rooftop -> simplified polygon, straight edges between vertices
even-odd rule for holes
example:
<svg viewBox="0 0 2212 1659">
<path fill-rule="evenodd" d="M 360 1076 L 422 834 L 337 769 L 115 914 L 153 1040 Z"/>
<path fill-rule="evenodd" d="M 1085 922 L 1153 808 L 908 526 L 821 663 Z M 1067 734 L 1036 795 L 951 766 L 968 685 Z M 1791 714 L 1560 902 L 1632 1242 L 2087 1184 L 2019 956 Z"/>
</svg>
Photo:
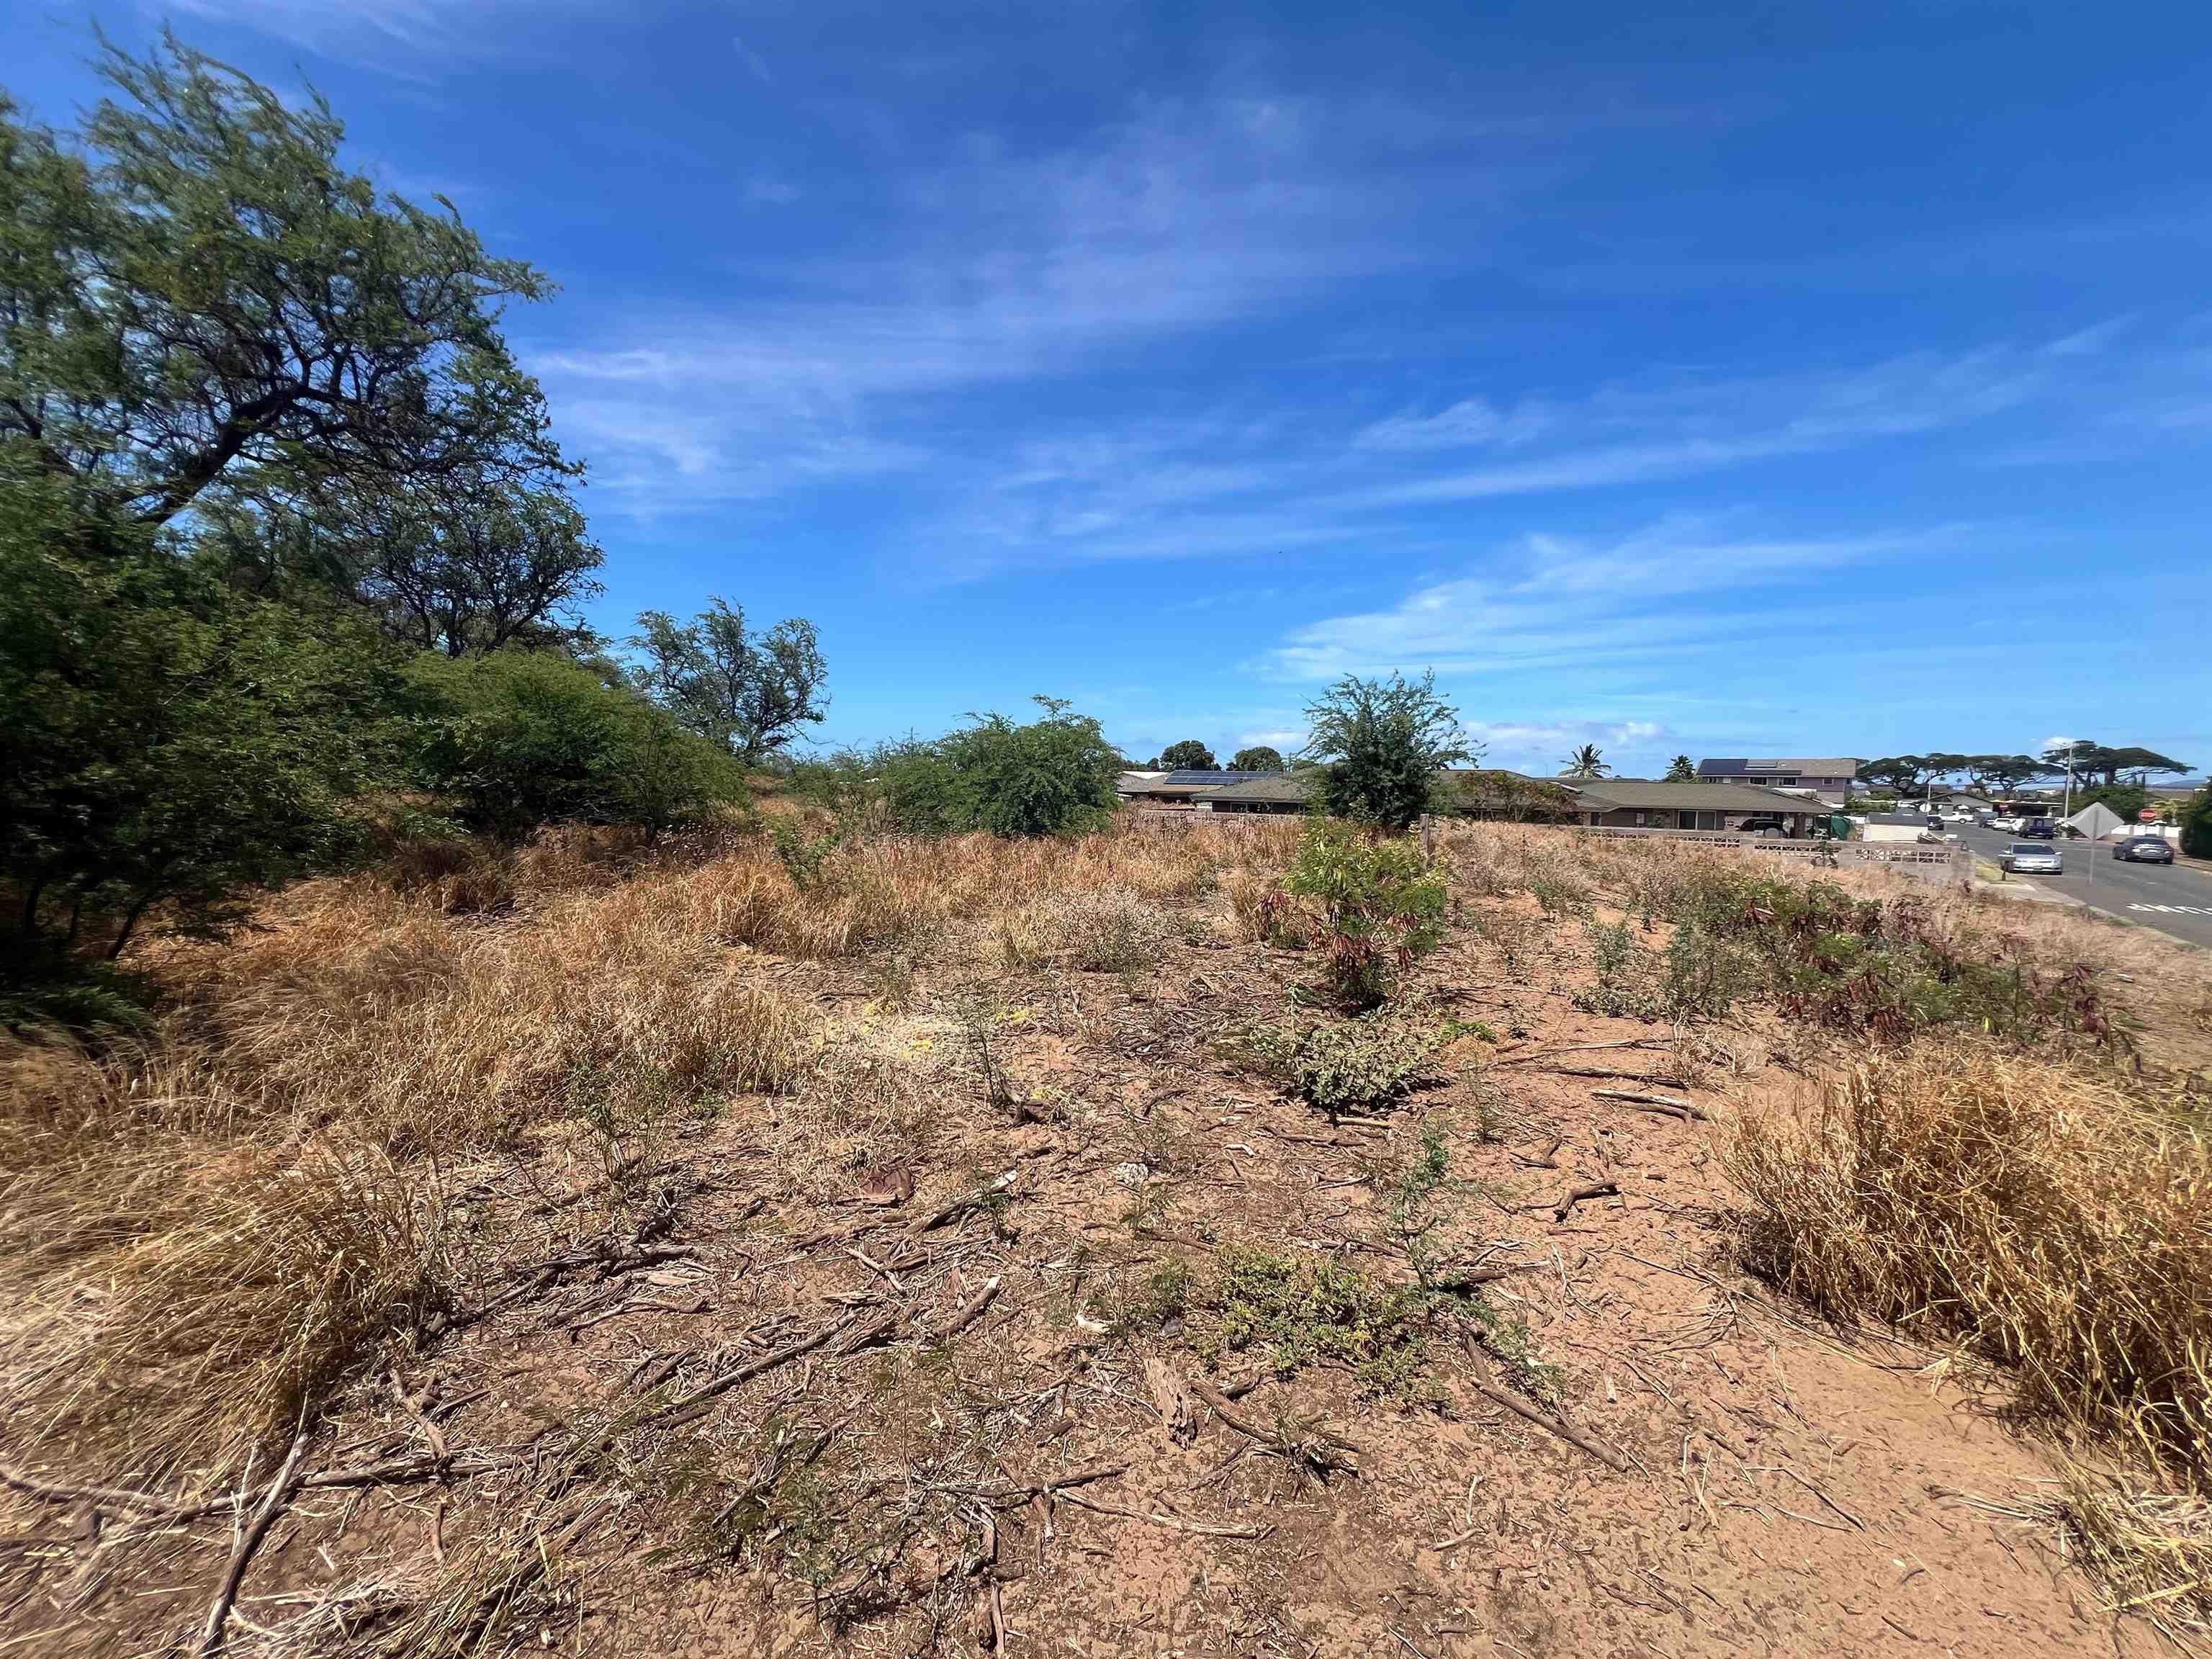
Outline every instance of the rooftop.
<svg viewBox="0 0 2212 1659">
<path fill-rule="evenodd" d="M 1819 811 L 1818 804 L 1800 794 L 1729 782 L 1687 782 L 1634 779 L 1603 778 L 1570 784 L 1590 811 L 1639 810 L 1721 811 L 1736 813 L 1806 813 Z"/>
<path fill-rule="evenodd" d="M 1853 778 L 1863 763 L 1855 757 L 1767 758 L 1736 758 L 1703 759 L 1697 767 L 1698 777 L 1735 777 L 1768 774 L 1808 775 Z"/>
</svg>

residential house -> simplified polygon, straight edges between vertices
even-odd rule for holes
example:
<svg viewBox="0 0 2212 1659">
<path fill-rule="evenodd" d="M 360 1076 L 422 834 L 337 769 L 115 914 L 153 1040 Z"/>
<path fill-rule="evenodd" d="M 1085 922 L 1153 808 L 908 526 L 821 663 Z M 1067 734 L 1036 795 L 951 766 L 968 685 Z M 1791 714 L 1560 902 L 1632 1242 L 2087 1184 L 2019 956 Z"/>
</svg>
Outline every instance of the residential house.
<svg viewBox="0 0 2212 1659">
<path fill-rule="evenodd" d="M 1825 811 L 1806 796 L 1742 786 L 1616 779 L 1562 781 L 1487 769 L 1447 772 L 1440 780 L 1447 811 L 1474 816 L 1504 817 L 1615 828 L 1738 831 L 1747 819 L 1779 823 L 1784 836 L 1802 838 Z M 1310 770 L 1261 776 L 1222 787 L 1197 798 L 1194 805 L 1215 812 L 1292 813 L 1305 811 L 1320 773 Z"/>
<path fill-rule="evenodd" d="M 1191 807 L 1222 787 L 1278 775 L 1233 770 L 1182 769 L 1169 771 L 1133 771 L 1121 774 L 1116 788 L 1124 804 L 1153 806 Z"/>
<path fill-rule="evenodd" d="M 1820 803 L 1807 795 L 1731 782 L 1691 782 L 1608 778 L 1571 781 L 1582 823 L 1590 826 L 1719 831 L 1740 831 L 1747 820 L 1778 821 L 1786 837 L 1802 838 L 1808 834 L 1813 819 L 1827 816 Z"/>
<path fill-rule="evenodd" d="M 1696 772 L 1699 781 L 1806 792 L 1835 805 L 1842 806 L 1851 794 L 1862 760 L 1850 757 L 1814 757 L 1810 758 L 1721 758 L 1700 760 Z"/>
<path fill-rule="evenodd" d="M 1242 781 L 1225 785 L 1200 797 L 1194 804 L 1199 809 L 1226 813 L 1297 814 L 1307 810 L 1316 776 L 1313 771 L 1278 773 L 1248 777 Z"/>
</svg>

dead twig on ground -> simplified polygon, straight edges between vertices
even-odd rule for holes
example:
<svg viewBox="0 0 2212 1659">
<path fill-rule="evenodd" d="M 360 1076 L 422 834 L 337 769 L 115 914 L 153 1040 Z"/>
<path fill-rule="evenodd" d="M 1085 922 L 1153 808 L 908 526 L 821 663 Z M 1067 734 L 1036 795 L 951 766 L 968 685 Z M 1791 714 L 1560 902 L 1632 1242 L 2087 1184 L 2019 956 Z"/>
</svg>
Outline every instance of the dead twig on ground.
<svg viewBox="0 0 2212 1659">
<path fill-rule="evenodd" d="M 1485 1398 L 1559 1437 L 1600 1461 L 1618 1473 L 1626 1474 L 1630 1467 L 1623 1455 L 1564 1419 L 1544 1412 L 1525 1400 L 1478 1376 L 1470 1376 L 1468 1381 Z"/>
<path fill-rule="evenodd" d="M 1017 1181 L 1018 1170 L 1010 1168 L 982 1187 L 961 1194 L 934 1211 L 915 1220 L 909 1230 L 915 1234 L 929 1231 L 961 1218 L 973 1210 L 988 1206 L 992 1200 L 1010 1191 Z"/>
<path fill-rule="evenodd" d="M 987 1280 L 977 1294 L 964 1304 L 937 1336 L 939 1341 L 948 1340 L 958 1334 L 981 1316 L 999 1291 L 1002 1282 L 1000 1276 L 994 1275 Z"/>
<path fill-rule="evenodd" d="M 1607 1181 L 1586 1184 L 1571 1189 L 1551 1208 L 1555 1224 L 1562 1224 L 1566 1221 L 1577 1204 L 1588 1200 L 1620 1195 L 1617 1182 Z"/>
<path fill-rule="evenodd" d="M 1555 1134 L 1540 1153 L 1532 1158 L 1520 1153 L 1509 1151 L 1509 1155 L 1516 1164 L 1528 1168 L 1558 1169 L 1556 1156 L 1564 1143 L 1564 1136 Z"/>
<path fill-rule="evenodd" d="M 295 1489 L 295 1475 L 308 1436 L 305 1408 L 282 1467 L 247 1520 L 244 1519 L 236 1534 L 224 1577 L 211 1607 L 197 1651 L 199 1659 L 210 1659 L 222 1650 L 229 1619 L 247 1570 L 276 1516 Z M 239 1498 L 240 1514 L 244 1517 L 244 1493 Z"/>
<path fill-rule="evenodd" d="M 1622 1104 L 1633 1109 L 1675 1117 L 1683 1121 L 1709 1121 L 1708 1115 L 1691 1102 L 1668 1097 L 1627 1091 L 1601 1089 L 1591 1091 L 1593 1098 Z"/>
<path fill-rule="evenodd" d="M 1237 1525 L 1195 1522 L 1156 1510 L 1138 1510 L 1105 1504 L 1070 1493 L 1062 1493 L 1063 1501 L 1100 1514 L 1145 1521 L 1178 1532 L 1200 1536 L 1251 1540 L 1265 1537 L 1271 1529 L 1264 1525 Z"/>
<path fill-rule="evenodd" d="M 1192 1393 L 1209 1406 L 1225 1425 L 1322 1479 L 1338 1468 L 1357 1475 L 1360 1471 L 1356 1459 L 1366 1454 L 1361 1446 L 1329 1430 L 1316 1427 L 1302 1436 L 1263 1425 L 1242 1414 L 1222 1391 L 1205 1381 L 1194 1379 L 1188 1383 Z"/>
<path fill-rule="evenodd" d="M 1543 1069 L 1551 1074 L 1613 1082 L 1642 1084 L 1654 1087 L 1683 1090 L 1691 1086 L 1686 1080 L 1673 1074 L 1637 1073 L 1579 1066 L 1547 1066 Z"/>
<path fill-rule="evenodd" d="M 1507 1052 L 1500 1054 L 1492 1061 L 1494 1065 L 1519 1064 L 1562 1054 L 1617 1049 L 1662 1047 L 1657 1040 L 1645 1037 L 1610 1042 L 1571 1045 L 1528 1052 Z"/>
</svg>

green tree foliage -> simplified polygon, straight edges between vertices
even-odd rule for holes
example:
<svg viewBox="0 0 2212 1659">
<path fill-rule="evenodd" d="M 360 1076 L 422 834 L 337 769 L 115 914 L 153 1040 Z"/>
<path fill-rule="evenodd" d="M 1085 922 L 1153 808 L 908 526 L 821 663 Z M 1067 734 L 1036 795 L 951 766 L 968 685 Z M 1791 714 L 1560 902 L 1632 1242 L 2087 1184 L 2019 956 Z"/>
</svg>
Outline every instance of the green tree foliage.
<svg viewBox="0 0 2212 1659">
<path fill-rule="evenodd" d="M 1432 673 L 1413 682 L 1395 674 L 1386 680 L 1347 676 L 1308 708 L 1310 736 L 1300 758 L 1326 764 L 1320 799 L 1326 811 L 1402 831 L 1428 809 L 1440 769 L 1471 757 L 1456 711 L 1437 696 Z"/>
<path fill-rule="evenodd" d="M 410 760 L 415 781 L 448 800 L 471 825 L 507 836 L 554 820 L 631 823 L 659 828 L 701 817 L 741 791 L 742 779 L 730 758 L 626 685 L 611 683 L 587 667 L 545 653 L 507 652 L 460 660 L 428 656 L 416 659 L 410 675 L 428 706 L 416 720 Z"/>
<path fill-rule="evenodd" d="M 2125 823 L 2132 825 L 2139 822 L 2142 811 L 2152 803 L 2147 788 L 2136 784 L 2121 784 L 2113 786 L 2100 786 L 2075 793 L 2073 802 L 2075 811 L 2078 811 L 2093 804 L 2101 804 Z"/>
<path fill-rule="evenodd" d="M 972 725 L 932 742 L 905 744 L 884 755 L 881 773 L 888 815 L 894 826 L 912 834 L 944 834 L 980 830 L 1008 838 L 1074 833 L 1097 825 L 1119 805 L 1115 785 L 1123 763 L 1093 719 L 1070 714 L 1064 700 L 1039 696 L 1043 715 L 1027 724 L 1017 724 L 997 714 L 976 716 Z"/>
<path fill-rule="evenodd" d="M 1563 776 L 1584 780 L 1595 780 L 1603 777 L 1612 769 L 1603 762 L 1601 750 L 1594 744 L 1585 744 L 1570 754 Z"/>
<path fill-rule="evenodd" d="M 2192 857 L 2212 860 L 2212 782 L 2191 797 L 2183 810 L 2181 819 L 2181 846 L 2184 852 Z"/>
<path fill-rule="evenodd" d="M 2188 764 L 2139 746 L 2112 747 L 2084 738 L 2069 744 L 2060 744 L 2044 750 L 2042 758 L 2047 770 L 2056 775 L 2068 771 L 2069 762 L 2074 776 L 2109 787 L 2120 783 L 2123 775 L 2131 774 L 2139 784 L 2157 775 L 2180 775 L 2191 769 Z"/>
<path fill-rule="evenodd" d="M 642 612 L 630 646 L 638 660 L 631 676 L 635 684 L 690 730 L 750 764 L 789 746 L 805 725 L 823 722 L 827 707 L 826 666 L 813 624 L 802 618 L 785 619 L 761 635 L 750 633 L 743 611 L 718 598 L 690 623 L 680 626 L 664 611 Z"/>
<path fill-rule="evenodd" d="M 1278 750 L 1269 745 L 1255 745 L 1238 750 L 1231 761 L 1231 769 L 1244 771 L 1276 773 L 1287 770 L 1284 758 Z"/>
<path fill-rule="evenodd" d="M 504 301 L 544 297 L 550 285 L 525 263 L 493 258 L 450 210 L 433 213 L 388 195 L 338 163 L 343 127 L 319 97 L 296 109 L 268 88 L 169 38 L 143 62 L 107 47 L 101 70 L 118 94 L 86 118 L 77 150 L 0 111 L 0 217 L 11 226 L 0 337 L 0 441 L 22 441 L 47 470 L 97 483 L 140 520 L 167 524 L 221 477 L 247 468 L 270 489 L 333 477 L 525 477 L 562 467 L 536 382 L 518 368 L 496 325 Z"/>
<path fill-rule="evenodd" d="M 1859 779 L 1865 783 L 1904 796 L 1921 794 L 1932 778 L 1926 756 L 1910 755 L 1869 760 L 1860 768 Z"/>
<path fill-rule="evenodd" d="M 2015 791 L 2037 779 L 2049 775 L 2051 769 L 2036 757 L 2022 754 L 1969 756 L 1965 771 L 1970 781 L 2005 793 Z"/>
<path fill-rule="evenodd" d="M 1441 941 L 1446 890 L 1442 877 L 1425 869 L 1419 850 L 1407 841 L 1382 838 L 1358 826 L 1322 819 L 1307 823 L 1285 890 L 1314 902 L 1333 995 L 1347 1007 L 1370 1007 L 1390 995 L 1408 964 Z"/>
<path fill-rule="evenodd" d="M 102 516 L 76 484 L 26 466 L 22 452 L 0 447 L 0 860 L 16 896 L 21 968 L 59 946 L 94 945 L 117 954 L 151 903 L 166 900 L 174 927 L 211 933 L 235 916 L 232 896 L 243 885 L 282 880 L 343 848 L 359 827 L 349 803 L 391 772 L 399 685 L 390 655 L 365 628 L 234 593 L 194 565 L 163 552 L 150 526 Z"/>
<path fill-rule="evenodd" d="M 251 486 L 212 489 L 198 512 L 206 526 L 198 545 L 238 586 L 304 605 L 335 600 L 361 611 L 398 644 L 456 657 L 514 646 L 587 651 L 598 643 L 582 622 L 581 607 L 603 590 L 593 574 L 605 558 L 565 488 L 471 475 L 458 477 L 325 484 L 305 492 L 250 495 Z"/>
<path fill-rule="evenodd" d="M 299 106 L 168 38 L 143 62 L 108 48 L 101 68 L 113 92 L 68 139 L 25 121 L 0 97 L 0 854 L 26 950 L 0 951 L 15 962 L 51 956 L 56 939 L 118 945 L 150 908 L 198 932 L 222 926 L 240 887 L 283 878 L 344 846 L 357 826 L 357 802 L 394 780 L 405 692 L 398 657 L 349 611 L 356 606 L 410 642 L 454 651 L 528 636 L 598 562 L 560 490 L 572 472 L 548 436 L 542 396 L 501 337 L 502 305 L 550 291 L 527 264 L 491 257 L 452 212 L 418 210 L 340 165 L 340 125 L 319 100 Z M 388 506 L 410 532 L 434 501 L 507 520 L 466 551 L 467 526 L 441 520 L 418 590 L 365 555 L 331 501 Z"/>
<path fill-rule="evenodd" d="M 1158 757 L 1158 768 L 1161 769 L 1217 769 L 1218 763 L 1210 748 L 1198 739 L 1186 739 L 1170 745 Z"/>
<path fill-rule="evenodd" d="M 1691 759 L 1686 754 L 1675 756 L 1664 776 L 1666 781 L 1696 781 L 1698 774 Z"/>
</svg>

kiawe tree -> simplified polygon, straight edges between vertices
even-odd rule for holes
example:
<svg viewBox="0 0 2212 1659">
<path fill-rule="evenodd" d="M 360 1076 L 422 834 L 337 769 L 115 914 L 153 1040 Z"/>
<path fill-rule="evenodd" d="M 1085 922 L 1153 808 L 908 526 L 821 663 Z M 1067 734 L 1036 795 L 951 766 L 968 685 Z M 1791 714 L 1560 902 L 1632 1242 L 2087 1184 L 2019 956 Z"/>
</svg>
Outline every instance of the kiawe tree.
<svg viewBox="0 0 2212 1659">
<path fill-rule="evenodd" d="M 1170 745 L 1158 756 L 1158 767 L 1161 769 L 1218 769 L 1218 764 L 1211 749 L 1200 740 L 1186 739 Z"/>
<path fill-rule="evenodd" d="M 1278 750 L 1269 745 L 1261 744 L 1242 748 L 1236 752 L 1231 762 L 1231 769 L 1254 772 L 1281 772 L 1286 769 L 1284 758 Z"/>
<path fill-rule="evenodd" d="M 813 624 L 802 618 L 787 618 L 760 635 L 750 633 L 743 611 L 718 598 L 690 623 L 679 626 L 667 612 L 648 611 L 639 616 L 640 631 L 629 643 L 636 658 L 632 683 L 670 711 L 683 726 L 748 763 L 757 763 L 798 738 L 805 725 L 820 723 L 827 716 L 826 667 Z"/>
<path fill-rule="evenodd" d="M 347 839 L 356 800 L 396 778 L 395 714 L 407 707 L 396 660 L 349 606 L 390 622 L 411 612 L 443 650 L 453 637 L 527 631 L 531 559 L 504 531 L 471 552 L 442 544 L 434 560 L 457 568 L 410 599 L 389 572 L 313 604 L 310 507 L 325 499 L 453 489 L 496 511 L 526 501 L 574 584 L 597 555 L 550 502 L 574 473 L 549 436 L 543 397 L 500 334 L 502 306 L 550 292 L 527 264 L 491 257 L 447 205 L 432 212 L 386 194 L 339 161 L 342 127 L 319 98 L 300 106 L 168 37 L 144 60 L 107 48 L 100 68 L 114 92 L 69 140 L 22 119 L 0 98 L 0 869 L 16 899 L 9 918 L 31 948 L 0 950 L 12 969 L 99 922 L 115 950 L 155 905 L 185 925 L 219 927 L 235 889 L 305 868 Z"/>
<path fill-rule="evenodd" d="M 1346 676 L 1309 707 L 1310 735 L 1300 758 L 1325 765 L 1320 799 L 1326 811 L 1336 815 L 1402 831 L 1429 808 L 1437 787 L 1438 773 L 1454 763 L 1474 758 L 1457 712 L 1436 694 L 1432 672 L 1414 682 L 1395 673 L 1386 680 Z"/>
</svg>

